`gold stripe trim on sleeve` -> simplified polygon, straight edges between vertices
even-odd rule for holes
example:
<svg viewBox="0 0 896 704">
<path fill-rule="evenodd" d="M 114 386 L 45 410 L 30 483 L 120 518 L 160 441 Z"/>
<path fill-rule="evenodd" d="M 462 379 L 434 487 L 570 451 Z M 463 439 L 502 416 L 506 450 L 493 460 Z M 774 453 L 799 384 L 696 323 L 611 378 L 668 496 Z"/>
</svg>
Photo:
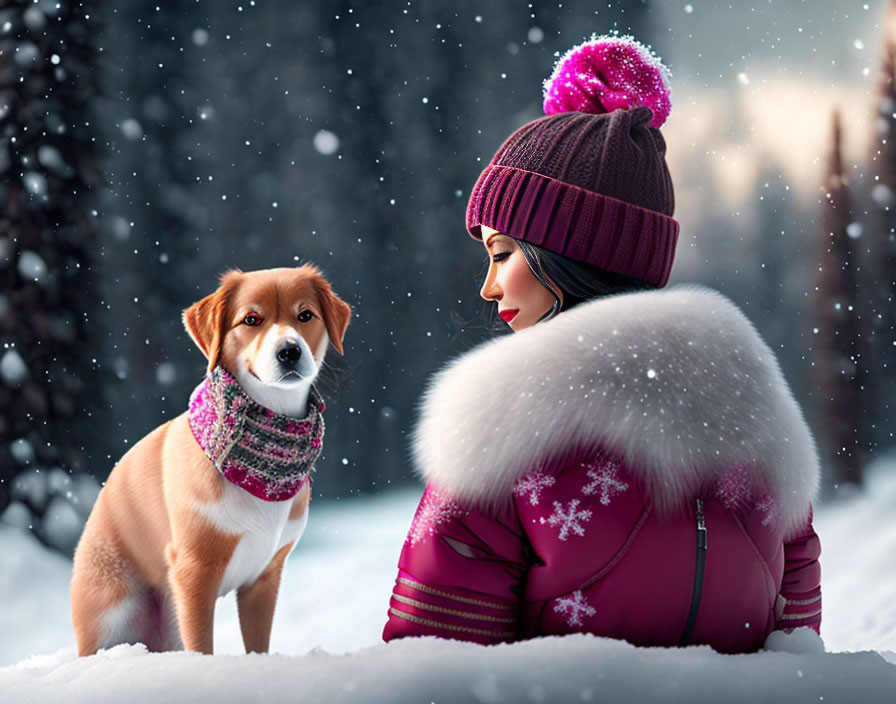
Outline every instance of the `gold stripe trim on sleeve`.
<svg viewBox="0 0 896 704">
<path fill-rule="evenodd" d="M 787 605 L 806 605 L 814 603 L 820 601 L 823 596 L 819 595 L 813 598 L 804 600 L 795 600 L 787 599 Z"/>
<path fill-rule="evenodd" d="M 513 637 L 516 634 L 512 632 L 505 632 L 501 633 L 485 629 L 481 629 L 469 627 L 464 627 L 433 620 L 421 618 L 395 608 L 390 606 L 390 614 L 408 621 L 433 628 L 461 632 L 474 633 L 472 634 L 505 638 Z"/>
<path fill-rule="evenodd" d="M 401 595 L 393 593 L 392 598 L 401 603 L 409 605 L 420 609 L 455 616 L 497 623 L 515 623 L 517 619 L 509 618 L 501 618 L 480 614 L 441 607 L 429 604 Z"/>
<path fill-rule="evenodd" d="M 456 595 L 433 588 L 421 583 L 405 578 L 399 578 L 397 582 L 421 592 L 454 600 L 462 603 L 473 604 L 506 611 L 512 610 L 513 606 L 466 597 Z"/>
<path fill-rule="evenodd" d="M 820 608 L 815 611 L 807 613 L 784 614 L 779 618 L 782 620 L 794 620 L 807 619 L 816 616 L 820 615 L 822 613 L 822 609 Z"/>
</svg>

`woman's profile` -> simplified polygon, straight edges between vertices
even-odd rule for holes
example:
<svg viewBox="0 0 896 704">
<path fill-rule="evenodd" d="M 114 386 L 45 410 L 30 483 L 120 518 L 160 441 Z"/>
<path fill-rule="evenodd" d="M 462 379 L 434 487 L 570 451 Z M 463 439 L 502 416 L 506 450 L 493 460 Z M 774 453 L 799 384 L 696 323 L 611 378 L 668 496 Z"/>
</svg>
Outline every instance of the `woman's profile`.
<svg viewBox="0 0 896 704">
<path fill-rule="evenodd" d="M 434 377 L 425 397 L 414 440 L 414 460 L 427 485 L 401 553 L 384 639 L 426 634 L 487 644 L 576 631 L 623 639 L 638 645 L 707 644 L 722 652 L 755 652 L 772 631 L 807 626 L 818 631 L 821 619 L 819 541 L 813 529 L 811 504 L 818 486 L 818 459 L 813 439 L 773 355 L 746 317 L 723 295 L 699 286 L 665 289 L 679 237 L 661 127 L 670 110 L 667 70 L 649 50 L 627 36 L 591 39 L 563 56 L 545 86 L 545 116 L 521 127 L 506 140 L 473 187 L 467 211 L 467 230 L 486 250 L 490 265 L 480 292 L 515 333 L 491 341 L 459 357 Z"/>
</svg>

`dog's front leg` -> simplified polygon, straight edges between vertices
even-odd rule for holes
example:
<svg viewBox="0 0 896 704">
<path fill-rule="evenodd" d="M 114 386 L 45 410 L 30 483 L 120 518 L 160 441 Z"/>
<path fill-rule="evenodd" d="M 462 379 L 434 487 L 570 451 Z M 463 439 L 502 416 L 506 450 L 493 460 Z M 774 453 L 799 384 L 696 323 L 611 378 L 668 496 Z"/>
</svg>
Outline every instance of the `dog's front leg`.
<svg viewBox="0 0 896 704">
<path fill-rule="evenodd" d="M 247 653 L 254 652 L 264 653 L 268 652 L 274 612 L 283 566 L 294 544 L 293 541 L 280 549 L 260 576 L 252 583 L 239 589 L 237 593 L 237 601 L 239 620 L 245 648 Z"/>
<path fill-rule="evenodd" d="M 169 563 L 168 575 L 179 628 L 185 649 L 208 654 L 213 653 L 214 614 L 218 591 L 229 560 L 238 542 L 239 537 L 234 537 L 212 551 L 207 544 L 199 548 L 188 546 L 177 548 L 169 544 L 167 551 Z"/>
</svg>

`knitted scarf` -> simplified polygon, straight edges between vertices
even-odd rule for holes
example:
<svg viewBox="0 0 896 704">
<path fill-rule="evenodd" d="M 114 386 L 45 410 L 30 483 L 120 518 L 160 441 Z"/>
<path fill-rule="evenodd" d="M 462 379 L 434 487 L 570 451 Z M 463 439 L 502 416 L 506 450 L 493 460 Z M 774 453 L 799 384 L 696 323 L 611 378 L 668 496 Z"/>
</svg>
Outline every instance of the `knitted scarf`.
<svg viewBox="0 0 896 704">
<path fill-rule="evenodd" d="M 325 405 L 315 388 L 310 389 L 308 416 L 300 419 L 275 413 L 252 400 L 234 377 L 221 367 L 215 367 L 194 391 L 189 402 L 188 421 L 195 438 L 210 460 L 226 479 L 257 497 L 267 501 L 282 501 L 292 498 L 302 489 L 321 451 L 324 432 L 323 412 Z"/>
</svg>

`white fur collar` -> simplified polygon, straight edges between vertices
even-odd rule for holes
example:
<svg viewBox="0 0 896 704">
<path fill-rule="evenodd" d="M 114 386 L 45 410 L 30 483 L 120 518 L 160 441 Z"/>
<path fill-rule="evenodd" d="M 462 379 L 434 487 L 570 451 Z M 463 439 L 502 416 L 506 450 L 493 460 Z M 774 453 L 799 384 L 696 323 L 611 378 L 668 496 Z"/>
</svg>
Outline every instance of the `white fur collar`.
<svg viewBox="0 0 896 704">
<path fill-rule="evenodd" d="M 515 481 L 538 464 L 577 447 L 600 446 L 619 456 L 649 489 L 659 508 L 678 509 L 693 493 L 736 463 L 747 466 L 753 486 L 769 491 L 777 500 L 787 533 L 798 529 L 819 486 L 819 464 L 814 441 L 773 355 L 746 317 L 722 294 L 698 286 L 620 295 L 588 302 L 532 328 L 484 344 L 458 358 L 436 374 L 426 394 L 412 447 L 418 473 L 461 501 L 492 509 L 507 499 Z"/>
</svg>

